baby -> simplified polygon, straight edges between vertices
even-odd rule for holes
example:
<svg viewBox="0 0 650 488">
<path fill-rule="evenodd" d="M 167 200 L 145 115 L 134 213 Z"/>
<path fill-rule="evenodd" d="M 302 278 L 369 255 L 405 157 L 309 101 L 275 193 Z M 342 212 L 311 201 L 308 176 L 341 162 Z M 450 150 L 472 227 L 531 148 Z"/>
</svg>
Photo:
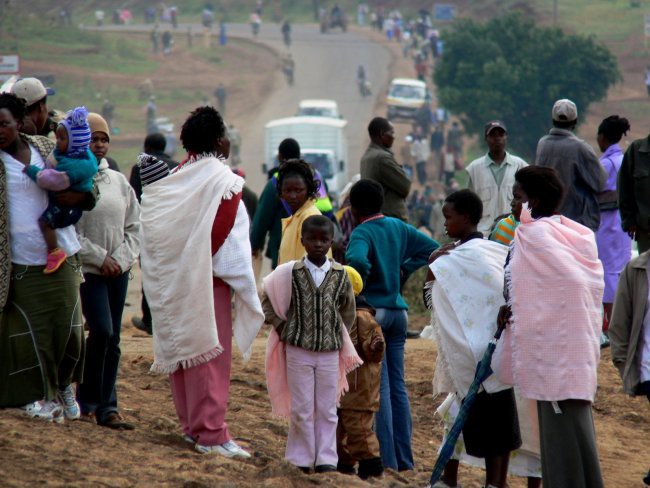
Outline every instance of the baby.
<svg viewBox="0 0 650 488">
<path fill-rule="evenodd" d="M 98 170 L 97 160 L 89 148 L 91 137 L 90 128 L 87 121 L 88 112 L 85 107 L 77 107 L 66 114 L 65 118 L 56 126 L 56 147 L 49 157 L 44 168 L 33 165 L 26 166 L 25 172 L 40 188 L 53 192 L 65 190 L 85 193 L 92 191 L 94 177 Z M 79 206 L 65 206 L 57 204 L 51 194 L 48 206 L 39 219 L 39 223 L 48 251 L 44 274 L 50 274 L 58 270 L 67 257 L 65 251 L 58 247 L 56 229 L 73 225 L 81 218 L 82 210 Z"/>
</svg>

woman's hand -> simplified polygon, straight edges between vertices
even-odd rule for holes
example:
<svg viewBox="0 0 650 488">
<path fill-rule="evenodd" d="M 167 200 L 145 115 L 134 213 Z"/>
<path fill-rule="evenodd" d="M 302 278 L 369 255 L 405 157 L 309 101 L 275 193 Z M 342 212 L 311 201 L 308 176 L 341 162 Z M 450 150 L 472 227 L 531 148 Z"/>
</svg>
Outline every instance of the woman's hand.
<svg viewBox="0 0 650 488">
<path fill-rule="evenodd" d="M 106 256 L 106 257 L 100 269 L 101 273 L 105 276 L 110 277 L 116 277 L 122 274 L 122 270 L 121 267 L 115 259 L 110 256 Z"/>
<path fill-rule="evenodd" d="M 497 321 L 498 327 L 505 329 L 511 319 L 512 315 L 511 307 L 507 305 L 504 305 L 500 307 L 498 314 Z"/>
<path fill-rule="evenodd" d="M 449 243 L 433 251 L 429 257 L 428 264 L 432 263 L 441 256 L 449 254 L 449 251 L 454 249 L 456 247 L 456 243 Z"/>
</svg>

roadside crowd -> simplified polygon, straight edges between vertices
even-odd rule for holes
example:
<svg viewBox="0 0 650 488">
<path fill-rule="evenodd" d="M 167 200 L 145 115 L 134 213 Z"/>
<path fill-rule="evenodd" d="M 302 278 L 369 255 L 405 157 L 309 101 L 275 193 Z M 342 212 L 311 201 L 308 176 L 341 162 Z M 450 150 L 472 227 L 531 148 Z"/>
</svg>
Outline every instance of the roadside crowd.
<svg viewBox="0 0 650 488">
<path fill-rule="evenodd" d="M 226 165 L 230 152 L 229 132 L 219 111 L 207 105 L 194 110 L 184 123 L 179 137 L 187 154 L 179 163 L 165 155 L 165 136 L 151 133 L 128 180 L 108 156 L 112 135 L 105 118 L 78 106 L 48 123 L 48 95 L 54 94 L 35 78 L 25 78 L 0 98 L 0 407 L 19 407 L 31 417 L 60 422 L 79 419 L 121 431 L 137 428 L 120 414 L 116 387 L 120 357 L 120 333 L 130 271 L 139 258 L 143 281 L 142 314 L 133 325 L 153 335 L 153 371 L 169 375 L 172 396 L 184 438 L 197 452 L 249 459 L 250 453 L 234 440 L 226 423 L 233 338 L 246 361 L 263 323 L 269 325 L 265 369 L 272 414 L 290 419 L 285 459 L 306 473 L 337 471 L 366 478 L 381 476 L 385 468 L 402 471 L 415 469 L 411 441 L 413 429 L 403 361 L 409 320 L 402 287 L 419 268 L 429 268 L 422 297 L 433 319 L 422 335 L 438 344 L 433 392 L 448 394 L 438 410 L 447 438 L 457 418 L 464 422 L 461 435 L 436 487 L 457 487 L 459 461 L 485 467 L 485 487 L 506 488 L 508 475 L 528 476 L 528 487 L 603 487 L 592 414 L 601 348 L 609 345 L 626 394 L 650 396 L 650 335 L 648 275 L 650 240 L 650 140 L 635 140 L 624 154 L 619 142 L 631 127 L 626 119 L 612 114 L 597 128 L 601 157 L 574 135 L 579 110 L 571 100 L 558 100 L 551 109 L 552 130 L 540 140 L 533 165 L 507 151 L 508 129 L 500 120 L 487 121 L 484 134 L 488 152 L 467 166 L 468 189 L 448 189 L 439 206 L 445 246 L 408 223 L 412 181 L 391 151 L 396 133 L 390 121 L 377 116 L 367 125 L 370 143 L 361 160 L 360 171 L 333 202 L 321 175 L 301 158 L 300 142 L 288 137 L 278 147 L 279 166 L 271 171 L 259 199 L 246 186 L 243 172 Z M 464 408 L 477 365 L 496 330 L 503 331 L 493 363 L 494 374 L 483 381 L 473 404 Z M 260 281 L 255 272 L 263 253 L 274 270 Z M 632 260 L 633 238 L 640 254 Z"/>
</svg>

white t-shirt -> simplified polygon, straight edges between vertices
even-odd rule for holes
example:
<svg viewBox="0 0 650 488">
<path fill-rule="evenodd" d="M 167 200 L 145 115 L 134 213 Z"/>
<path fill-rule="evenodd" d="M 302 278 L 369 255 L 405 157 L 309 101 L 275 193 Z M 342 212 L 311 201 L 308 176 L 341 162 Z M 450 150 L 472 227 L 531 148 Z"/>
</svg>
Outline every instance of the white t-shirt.
<svg viewBox="0 0 650 488">
<path fill-rule="evenodd" d="M 0 150 L 0 157 L 5 164 L 7 183 L 11 254 L 12 263 L 24 265 L 45 265 L 47 258 L 47 247 L 38 223 L 39 218 L 48 206 L 48 192 L 39 188 L 23 171 L 26 166 L 5 152 Z M 56 229 L 58 245 L 70 256 L 74 255 L 81 249 L 74 226 L 69 226 L 61 229 Z M 42 168 L 45 164 L 39 152 L 30 145 L 31 157 L 31 164 Z"/>
<path fill-rule="evenodd" d="M 641 382 L 650 381 L 650 266 L 648 266 L 647 271 L 649 286 L 649 292 L 648 301 L 646 306 L 646 310 L 643 322 L 643 329 L 638 347 L 640 348 L 640 362 L 639 366 L 640 370 L 640 378 Z"/>
</svg>

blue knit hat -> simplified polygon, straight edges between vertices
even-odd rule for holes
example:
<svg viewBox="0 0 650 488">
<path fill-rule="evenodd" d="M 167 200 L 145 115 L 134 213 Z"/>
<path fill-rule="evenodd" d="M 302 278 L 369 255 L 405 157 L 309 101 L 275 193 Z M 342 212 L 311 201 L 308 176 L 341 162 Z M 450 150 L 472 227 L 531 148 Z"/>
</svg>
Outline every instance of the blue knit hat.
<svg viewBox="0 0 650 488">
<path fill-rule="evenodd" d="M 65 128 L 68 134 L 68 146 L 66 154 L 70 156 L 80 156 L 86 153 L 89 147 L 91 140 L 91 131 L 87 120 L 88 112 L 86 108 L 82 106 L 73 109 L 66 114 L 66 118 L 59 123 Z"/>
</svg>

